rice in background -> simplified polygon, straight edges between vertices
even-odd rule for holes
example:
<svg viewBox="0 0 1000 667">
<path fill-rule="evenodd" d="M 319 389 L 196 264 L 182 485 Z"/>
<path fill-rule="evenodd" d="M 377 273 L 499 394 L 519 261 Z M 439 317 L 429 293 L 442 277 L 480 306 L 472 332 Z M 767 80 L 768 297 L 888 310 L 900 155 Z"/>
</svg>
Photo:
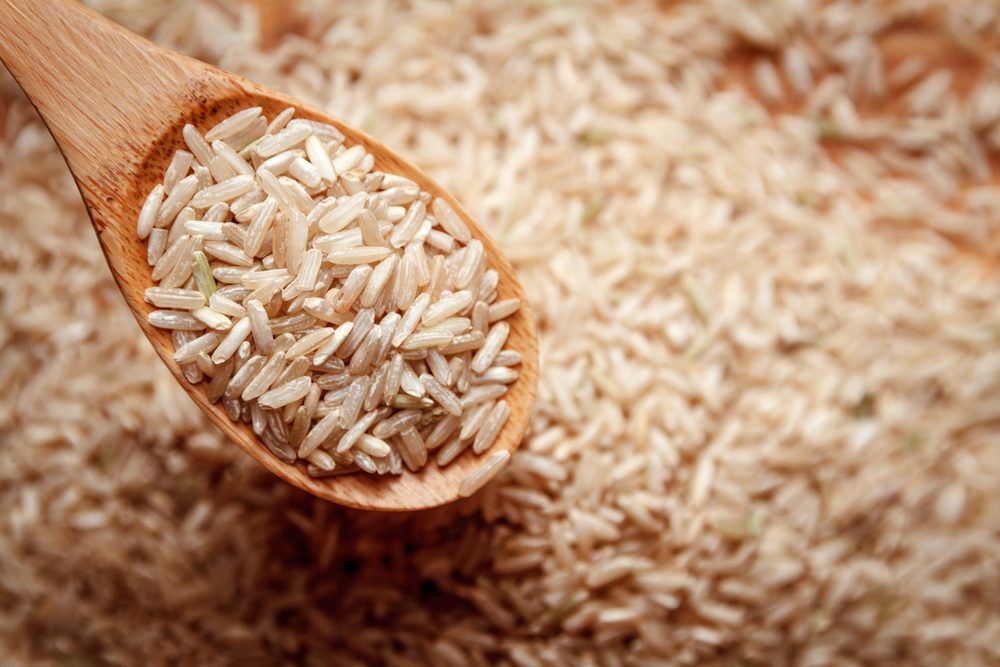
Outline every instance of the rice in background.
<svg viewBox="0 0 1000 667">
<path fill-rule="evenodd" d="M 369 131 L 429 171 L 489 229 L 515 263 L 541 328 L 542 374 L 532 432 L 506 471 L 475 498 L 419 515 L 385 515 L 344 509 L 315 499 L 268 476 L 203 418 L 151 351 L 113 284 L 75 188 L 52 140 L 7 74 L 0 81 L 0 600 L 0 654 L 5 665 L 564 665 L 991 665 L 1000 657 L 999 279 L 995 270 L 1000 193 L 991 180 L 1000 138 L 1000 76 L 985 54 L 999 25 L 995 7 L 979 2 L 814 3 L 349 3 L 301 2 L 285 19 L 296 30 L 262 53 L 258 17 L 249 7 L 204 1 L 141 3 L 91 2 L 110 18 L 159 42 L 293 94 Z M 921 49 L 941 46 L 941 63 Z"/>
</svg>

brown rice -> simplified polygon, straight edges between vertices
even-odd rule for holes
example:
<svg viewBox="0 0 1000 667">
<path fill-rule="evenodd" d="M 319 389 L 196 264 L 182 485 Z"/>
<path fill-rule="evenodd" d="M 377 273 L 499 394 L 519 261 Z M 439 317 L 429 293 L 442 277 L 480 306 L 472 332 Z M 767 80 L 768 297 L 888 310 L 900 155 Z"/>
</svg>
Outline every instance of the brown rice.
<svg viewBox="0 0 1000 667">
<path fill-rule="evenodd" d="M 318 104 L 397 147 L 467 205 L 513 259 L 541 328 L 542 374 L 531 434 L 506 468 L 471 499 L 431 512 L 399 516 L 344 510 L 277 482 L 210 426 L 154 355 L 118 294 L 57 148 L 5 73 L 0 84 L 0 275 L 0 663 L 14 665 L 451 665 L 651 667 L 655 665 L 996 665 L 1000 635 L 996 603 L 1000 467 L 997 432 L 1000 280 L 994 268 L 1000 198 L 988 170 L 1000 136 L 990 104 L 1000 80 L 976 44 L 990 44 L 998 21 L 995 5 L 981 2 L 707 2 L 695 3 L 300 3 L 259 19 L 248 6 L 202 0 L 168 4 L 99 1 L 91 4 L 149 37 Z M 747 48 L 774 67 L 785 95 L 772 109 L 739 74 Z M 913 116 L 903 99 L 937 70 L 967 63 L 938 102 L 918 99 Z M 406 456 L 437 455 L 462 423 L 448 415 Z M 249 365 L 253 331 L 211 380 L 220 397 L 237 359 Z M 256 31 L 301 18 L 295 30 L 262 53 Z"/>
</svg>

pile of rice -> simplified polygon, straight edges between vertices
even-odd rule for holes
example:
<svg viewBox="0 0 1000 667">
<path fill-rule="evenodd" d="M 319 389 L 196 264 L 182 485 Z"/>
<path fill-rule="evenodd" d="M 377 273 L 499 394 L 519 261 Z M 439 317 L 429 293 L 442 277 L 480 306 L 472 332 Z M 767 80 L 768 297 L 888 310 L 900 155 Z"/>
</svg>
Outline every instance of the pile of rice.
<svg viewBox="0 0 1000 667">
<path fill-rule="evenodd" d="M 532 430 L 506 470 L 477 496 L 434 511 L 399 516 L 351 511 L 315 499 L 266 474 L 203 418 L 142 338 L 114 285 L 58 150 L 7 75 L 0 84 L 0 664 L 62 665 L 548 666 L 761 665 L 995 665 L 1000 657 L 1000 457 L 1000 191 L 992 180 L 1000 145 L 1000 72 L 987 50 L 1000 25 L 996 4 L 978 1 L 610 3 L 502 2 L 332 3 L 300 0 L 273 52 L 262 52 L 255 9 L 206 0 L 150 2 L 93 1 L 114 20 L 174 48 L 289 92 L 366 129 L 428 170 L 494 234 L 518 269 L 541 329 L 542 373 Z"/>
<path fill-rule="evenodd" d="M 405 467 L 416 473 L 427 463 L 431 449 L 439 466 L 447 466 L 470 447 L 476 456 L 489 450 L 510 416 L 505 386 L 519 379 L 520 352 L 503 349 L 511 329 L 505 318 L 522 308 L 520 298 L 498 299 L 500 272 L 487 266 L 496 262 L 447 201 L 433 196 L 405 177 L 373 170 L 376 157 L 359 144 L 346 146 L 343 134 L 333 125 L 294 117 L 292 106 L 268 120 L 260 107 L 245 107 L 202 133 L 190 123 L 182 128 L 186 150 L 176 149 L 162 179 L 147 195 L 136 221 L 137 236 L 145 241 L 153 286 L 145 289 L 144 299 L 158 309 L 146 313 L 149 325 L 171 331 L 174 360 L 190 384 L 204 383 L 207 401 L 222 404 L 229 420 L 246 423 L 274 457 L 289 465 L 302 458 L 311 477 L 359 472 L 400 475 Z M 497 451 L 461 480 L 459 496 L 471 496 L 505 466 L 511 452 Z"/>
</svg>

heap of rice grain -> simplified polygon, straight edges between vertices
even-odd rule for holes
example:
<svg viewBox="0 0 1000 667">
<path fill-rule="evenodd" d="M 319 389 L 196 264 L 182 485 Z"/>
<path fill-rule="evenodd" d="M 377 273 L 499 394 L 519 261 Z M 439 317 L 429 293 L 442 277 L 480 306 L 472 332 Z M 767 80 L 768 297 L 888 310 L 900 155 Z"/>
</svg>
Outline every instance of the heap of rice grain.
<svg viewBox="0 0 1000 667">
<path fill-rule="evenodd" d="M 289 464 L 304 458 L 311 476 L 357 472 L 400 474 L 404 465 L 415 473 L 428 462 L 428 451 L 438 450 L 434 461 L 444 467 L 470 447 L 477 456 L 490 449 L 511 411 L 502 397 L 518 376 L 519 353 L 503 349 L 511 327 L 504 320 L 521 307 L 518 298 L 497 301 L 498 271 L 488 268 L 484 247 L 445 200 L 432 197 L 407 178 L 373 170 L 376 161 L 361 145 L 345 146 L 343 134 L 331 125 L 295 118 L 291 107 L 268 122 L 258 106 L 235 112 L 202 135 L 190 124 L 182 131 L 190 152 L 177 149 L 162 181 L 149 194 L 137 220 L 137 236 L 148 241 L 148 260 L 156 286 L 146 289 L 145 299 L 158 308 L 147 315 L 151 325 L 172 331 L 175 358 L 190 383 L 206 382 L 209 401 L 222 401 L 230 420 L 248 422 L 274 456 Z M 479 488 L 507 459 L 493 458 L 461 487 L 462 496 Z"/>
<path fill-rule="evenodd" d="M 319 106 L 403 152 L 465 204 L 514 265 L 539 326 L 540 374 L 532 424 L 517 456 L 476 496 L 438 509 L 404 514 L 357 511 L 325 502 L 276 478 L 218 432 L 157 358 L 116 288 L 59 151 L 30 105 L 0 71 L 0 236 L 0 664 L 82 667 L 147 665 L 357 667 L 821 667 L 996 667 L 1000 654 L 1000 178 L 1000 69 L 975 44 L 995 44 L 1000 8 L 983 0 L 819 0 L 360 2 L 297 0 L 260 19 L 248 5 L 217 0 L 88 0 L 129 29 Z M 258 32 L 294 27 L 264 50 Z"/>
</svg>

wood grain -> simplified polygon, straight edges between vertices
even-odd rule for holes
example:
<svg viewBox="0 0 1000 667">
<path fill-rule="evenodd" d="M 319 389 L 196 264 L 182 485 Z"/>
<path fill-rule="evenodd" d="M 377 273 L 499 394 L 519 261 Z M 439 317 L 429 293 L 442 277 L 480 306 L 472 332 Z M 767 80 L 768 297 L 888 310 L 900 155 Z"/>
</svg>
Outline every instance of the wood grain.
<svg viewBox="0 0 1000 667">
<path fill-rule="evenodd" d="M 205 396 L 206 384 L 189 385 L 172 359 L 173 348 L 168 332 L 151 327 L 146 320 L 152 306 L 143 301 L 144 290 L 153 285 L 144 244 L 136 238 L 135 222 L 146 195 L 161 178 L 176 148 L 185 148 L 180 129 L 189 122 L 203 131 L 239 109 L 258 105 L 269 118 L 290 106 L 297 108 L 297 116 L 335 124 L 350 144 L 361 143 L 375 158 L 376 169 L 405 176 L 433 195 L 449 202 L 489 252 L 489 266 L 500 273 L 498 299 L 521 298 L 522 308 L 510 318 L 511 330 L 507 347 L 523 354 L 520 376 L 505 396 L 512 414 L 490 452 L 517 449 L 529 425 L 538 378 L 538 343 L 533 316 L 519 281 L 497 244 L 459 203 L 421 170 L 372 137 L 315 108 L 247 80 L 157 46 L 126 31 L 78 4 L 57 0 L 0 0 L 0 58 L 29 96 L 57 142 L 78 185 L 113 276 L 141 328 L 170 371 L 200 407 L 233 440 L 272 473 L 317 496 L 356 508 L 393 511 L 429 508 L 456 500 L 460 480 L 484 461 L 469 450 L 442 470 L 432 462 L 416 475 L 407 471 L 399 477 L 351 475 L 319 479 L 309 477 L 302 462 L 290 466 L 276 459 L 245 424 L 232 424 L 220 405 L 211 404 Z"/>
</svg>

